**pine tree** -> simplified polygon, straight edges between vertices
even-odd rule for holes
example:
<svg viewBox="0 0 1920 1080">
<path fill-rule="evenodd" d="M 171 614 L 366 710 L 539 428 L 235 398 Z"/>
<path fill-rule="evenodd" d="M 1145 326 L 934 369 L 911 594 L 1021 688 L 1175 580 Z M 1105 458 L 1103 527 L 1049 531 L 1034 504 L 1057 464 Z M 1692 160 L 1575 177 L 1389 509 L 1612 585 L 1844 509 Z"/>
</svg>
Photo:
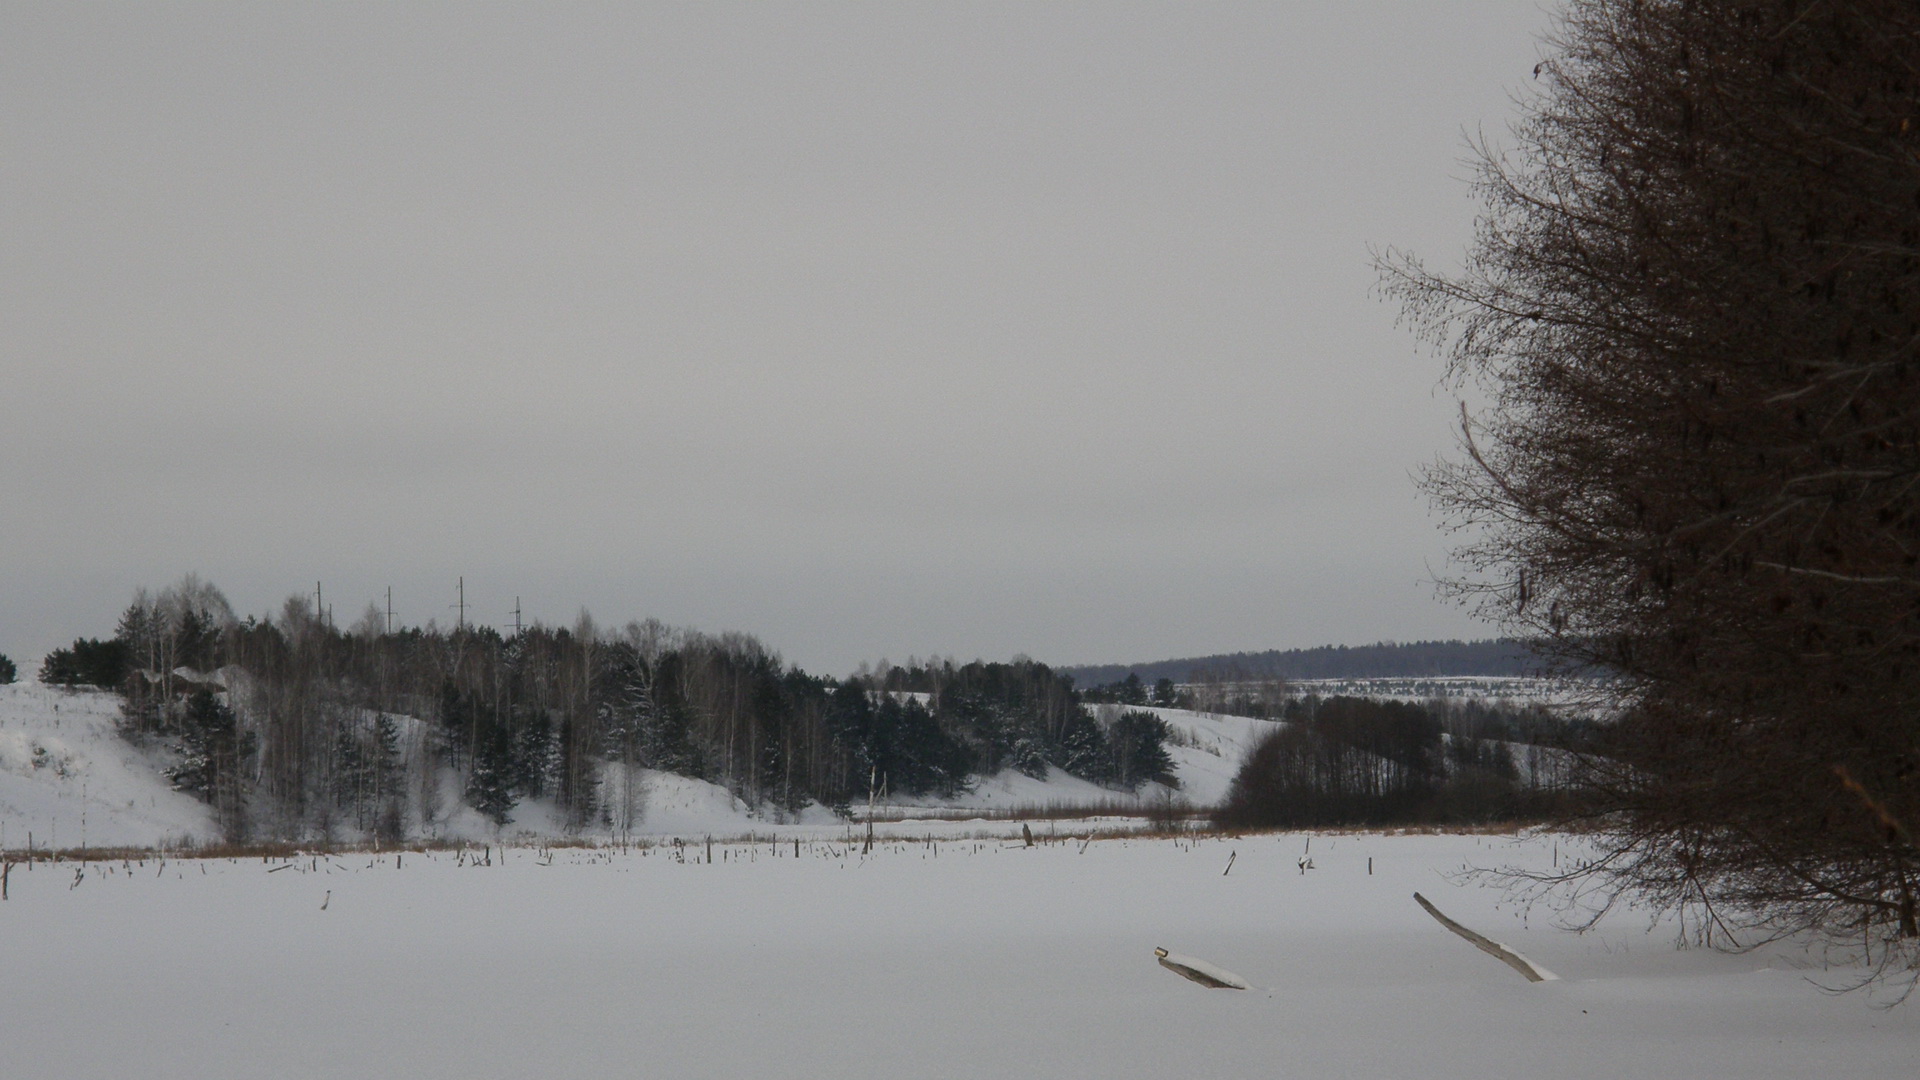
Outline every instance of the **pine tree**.
<svg viewBox="0 0 1920 1080">
<path fill-rule="evenodd" d="M 1067 720 L 1054 761 L 1065 771 L 1095 783 L 1105 784 L 1113 779 L 1112 755 L 1105 736 L 1096 721 L 1082 709 Z"/>
<path fill-rule="evenodd" d="M 557 761 L 555 732 L 551 719 L 544 710 L 534 709 L 522 722 L 515 736 L 515 786 L 526 798 L 542 798 L 551 790 L 551 782 Z"/>
<path fill-rule="evenodd" d="M 1169 708 L 1176 707 L 1178 700 L 1177 686 L 1170 677 L 1162 677 L 1155 682 L 1153 689 L 1153 705 Z"/>
<path fill-rule="evenodd" d="M 1107 733 L 1113 764 L 1113 778 L 1120 785 L 1130 790 L 1136 790 L 1145 783 L 1156 781 L 1172 786 L 1177 786 L 1172 758 L 1165 747 L 1168 731 L 1166 723 L 1153 713 L 1128 709 L 1117 718 Z"/>
<path fill-rule="evenodd" d="M 477 709 L 471 698 L 460 691 L 451 678 L 443 679 L 440 692 L 438 714 L 442 738 L 448 750 L 449 763 L 458 768 L 467 753 L 471 753 Z"/>
<path fill-rule="evenodd" d="M 241 775 L 241 762 L 252 754 L 254 741 L 250 733 L 241 733 L 235 712 L 206 690 L 197 691 L 189 700 L 183 722 L 182 736 L 178 749 L 182 760 L 167 773 L 176 789 L 194 793 L 211 804 L 224 835 L 232 842 L 242 838 L 245 831 L 245 809 Z"/>
<path fill-rule="evenodd" d="M 376 716 L 372 728 L 371 769 L 375 795 L 375 830 L 380 839 L 389 843 L 401 840 L 404 830 L 404 809 L 406 764 L 401 752 L 399 726 L 391 715 L 383 712 Z"/>
<path fill-rule="evenodd" d="M 331 799 L 334 806 L 348 814 L 358 828 L 365 828 L 368 803 L 372 787 L 372 766 L 351 721 L 339 722 L 332 754 Z"/>
<path fill-rule="evenodd" d="M 466 790 L 466 800 L 501 827 L 511 822 L 511 811 L 519 800 L 515 791 L 519 771 L 514 752 L 514 742 L 511 730 L 504 725 L 488 722 L 482 724 L 474 754 L 474 761 Z"/>
</svg>

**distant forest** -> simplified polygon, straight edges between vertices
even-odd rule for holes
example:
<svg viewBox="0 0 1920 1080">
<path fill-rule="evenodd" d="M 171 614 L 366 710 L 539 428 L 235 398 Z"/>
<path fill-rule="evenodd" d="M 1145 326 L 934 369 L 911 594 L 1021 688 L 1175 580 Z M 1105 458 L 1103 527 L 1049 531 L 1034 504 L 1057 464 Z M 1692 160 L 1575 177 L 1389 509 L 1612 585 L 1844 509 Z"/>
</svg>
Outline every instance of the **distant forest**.
<svg viewBox="0 0 1920 1080">
<path fill-rule="evenodd" d="M 1148 684 L 1166 677 L 1180 684 L 1217 678 L 1238 681 L 1285 679 L 1381 678 L 1455 676 L 1526 676 L 1540 673 L 1544 663 L 1519 639 L 1505 638 L 1475 641 L 1446 640 L 1405 643 L 1384 642 L 1362 646 L 1322 646 L 1317 648 L 1234 653 L 1129 664 L 1076 666 L 1057 669 L 1085 688 L 1119 682 L 1134 674 Z"/>
</svg>

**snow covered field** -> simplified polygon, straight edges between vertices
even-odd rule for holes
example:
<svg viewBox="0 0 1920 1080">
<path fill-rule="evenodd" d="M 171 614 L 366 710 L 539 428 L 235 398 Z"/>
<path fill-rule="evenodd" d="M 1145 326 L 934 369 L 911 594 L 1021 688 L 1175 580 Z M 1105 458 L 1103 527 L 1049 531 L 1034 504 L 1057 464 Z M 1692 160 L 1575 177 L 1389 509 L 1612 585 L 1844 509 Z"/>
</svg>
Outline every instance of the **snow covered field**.
<svg viewBox="0 0 1920 1080">
<path fill-rule="evenodd" d="M 870 857 L 827 842 L 738 845 L 633 851 L 494 849 L 490 866 L 451 852 L 273 861 L 184 860 L 123 864 L 15 866 L 0 917 L 0 1072 L 17 1077 L 1177 1077 L 1689 1077 L 1895 1077 L 1911 1075 L 1920 1045 L 1920 1012 L 1820 990 L 1858 975 L 1784 946 L 1741 955 L 1674 948 L 1674 928 L 1625 916 L 1584 937 L 1565 933 L 1447 875 L 1465 865 L 1549 861 L 1552 838 L 1348 835 L 1311 838 L 1316 869 L 1301 874 L 1302 835 L 1021 845 L 994 840 L 885 843 Z M 1533 985 L 1436 925 L 1410 898 L 1417 888 L 1454 918 L 1524 951 L 1563 979 Z M 1157 966 L 1156 945 L 1242 974 L 1254 991 L 1206 990 Z"/>
</svg>

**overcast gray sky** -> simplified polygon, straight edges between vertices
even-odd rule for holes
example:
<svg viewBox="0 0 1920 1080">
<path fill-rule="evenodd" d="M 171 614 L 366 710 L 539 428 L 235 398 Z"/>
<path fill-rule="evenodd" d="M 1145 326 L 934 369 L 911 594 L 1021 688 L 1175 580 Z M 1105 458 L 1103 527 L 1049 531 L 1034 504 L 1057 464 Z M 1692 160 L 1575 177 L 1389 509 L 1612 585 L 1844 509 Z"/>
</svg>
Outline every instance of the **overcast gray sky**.
<svg viewBox="0 0 1920 1080">
<path fill-rule="evenodd" d="M 1472 231 L 1462 129 L 1503 130 L 1548 18 L 1532 1 L 1230 5 L 0 5 L 0 651 L 27 658 L 81 634 L 106 635 L 133 590 L 198 571 L 256 614 L 321 580 L 342 624 L 390 586 L 402 622 L 450 621 L 460 574 L 478 621 L 505 622 L 517 594 L 530 618 L 639 618 L 756 633 L 791 660 L 830 673 L 911 653 L 1089 662 L 1488 632 L 1432 596 L 1447 548 L 1409 474 L 1451 444 L 1452 399 L 1373 287 L 1367 244 L 1410 246 L 1441 265 L 1457 261 Z"/>
</svg>

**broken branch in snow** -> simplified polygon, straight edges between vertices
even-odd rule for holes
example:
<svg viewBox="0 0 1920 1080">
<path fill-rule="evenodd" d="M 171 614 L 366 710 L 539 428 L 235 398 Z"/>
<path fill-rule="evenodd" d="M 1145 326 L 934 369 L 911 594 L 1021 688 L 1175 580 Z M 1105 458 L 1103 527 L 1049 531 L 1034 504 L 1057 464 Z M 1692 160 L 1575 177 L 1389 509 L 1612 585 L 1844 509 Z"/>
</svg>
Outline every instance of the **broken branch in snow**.
<svg viewBox="0 0 1920 1080">
<path fill-rule="evenodd" d="M 1557 981 L 1558 976 L 1535 963 L 1519 952 L 1469 929 L 1446 916 L 1417 891 L 1413 897 L 1419 905 L 1450 931 L 1470 942 L 1483 951 L 1498 958 L 1532 982 Z"/>
<path fill-rule="evenodd" d="M 1190 980 L 1210 988 L 1251 989 L 1250 985 L 1240 976 L 1198 959 L 1171 953 L 1163 948 L 1156 948 L 1154 951 L 1160 965 Z"/>
</svg>

